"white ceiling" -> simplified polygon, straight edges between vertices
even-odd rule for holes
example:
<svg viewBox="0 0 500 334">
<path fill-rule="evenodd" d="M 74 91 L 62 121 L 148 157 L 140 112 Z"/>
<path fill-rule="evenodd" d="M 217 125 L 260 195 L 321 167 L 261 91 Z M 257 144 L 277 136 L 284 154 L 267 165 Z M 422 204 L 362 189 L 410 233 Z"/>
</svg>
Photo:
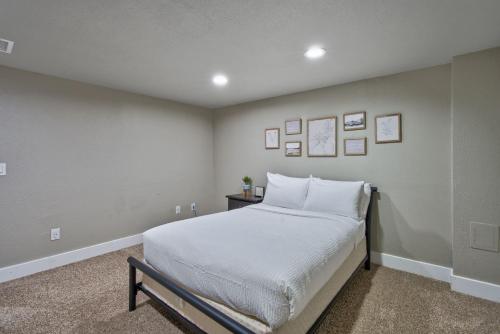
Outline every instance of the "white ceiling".
<svg viewBox="0 0 500 334">
<path fill-rule="evenodd" d="M 452 56 L 500 45 L 500 0 L 284 0 L 278 1 L 214 0 L 0 0 L 0 37 L 16 41 L 13 54 L 0 56 L 0 64 L 8 66 L 211 108 L 220 107 L 347 82 L 450 62 Z M 311 44 L 322 44 L 328 51 L 323 59 L 312 61 L 304 58 L 303 52 Z M 212 86 L 211 76 L 219 71 L 230 77 L 230 84 L 223 88 Z"/>
</svg>

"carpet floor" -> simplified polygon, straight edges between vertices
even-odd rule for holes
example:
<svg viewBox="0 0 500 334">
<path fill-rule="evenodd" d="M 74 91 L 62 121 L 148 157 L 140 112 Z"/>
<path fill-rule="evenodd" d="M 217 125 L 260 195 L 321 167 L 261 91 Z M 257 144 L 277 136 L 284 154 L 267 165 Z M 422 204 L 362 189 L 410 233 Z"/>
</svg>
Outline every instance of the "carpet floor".
<svg viewBox="0 0 500 334">
<path fill-rule="evenodd" d="M 155 304 L 139 293 L 137 311 L 128 313 L 128 270 L 126 259 L 129 255 L 140 257 L 142 253 L 142 246 L 136 246 L 5 283 L 0 284 L 0 333 L 187 333 L 187 330 L 164 314 Z M 500 304 L 486 301 L 451 291 L 448 284 L 377 266 L 370 271 L 360 270 L 339 295 L 319 329 L 320 333 L 500 333 Z"/>
</svg>

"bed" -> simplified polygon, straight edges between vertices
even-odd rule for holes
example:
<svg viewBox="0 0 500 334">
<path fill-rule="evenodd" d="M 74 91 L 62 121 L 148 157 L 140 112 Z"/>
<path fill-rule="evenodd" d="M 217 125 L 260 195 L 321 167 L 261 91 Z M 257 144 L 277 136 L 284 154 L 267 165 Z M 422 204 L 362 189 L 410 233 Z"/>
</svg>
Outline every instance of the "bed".
<svg viewBox="0 0 500 334">
<path fill-rule="evenodd" d="M 197 332 L 218 333 L 302 333 L 314 331 L 331 301 L 356 270 L 362 265 L 370 269 L 369 248 L 371 196 L 365 217 L 359 220 L 341 215 L 316 211 L 294 209 L 265 204 L 257 204 L 234 210 L 166 224 L 144 232 L 144 261 L 129 257 L 129 311 L 136 309 L 136 294 L 141 291 L 160 304 L 170 313 Z M 136 269 L 143 272 L 142 282 L 136 282 Z M 370 187 L 370 192 L 376 191 L 375 187 Z"/>
</svg>

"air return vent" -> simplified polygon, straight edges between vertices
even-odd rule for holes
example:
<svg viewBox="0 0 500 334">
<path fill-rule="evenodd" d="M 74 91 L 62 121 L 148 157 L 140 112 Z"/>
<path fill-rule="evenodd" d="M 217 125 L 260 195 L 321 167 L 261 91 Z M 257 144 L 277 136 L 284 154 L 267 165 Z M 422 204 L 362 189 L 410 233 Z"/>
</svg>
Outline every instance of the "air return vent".
<svg viewBox="0 0 500 334">
<path fill-rule="evenodd" d="M 0 53 L 4 53 L 11 54 L 13 49 L 14 43 L 15 42 L 3 39 L 0 39 Z"/>
</svg>

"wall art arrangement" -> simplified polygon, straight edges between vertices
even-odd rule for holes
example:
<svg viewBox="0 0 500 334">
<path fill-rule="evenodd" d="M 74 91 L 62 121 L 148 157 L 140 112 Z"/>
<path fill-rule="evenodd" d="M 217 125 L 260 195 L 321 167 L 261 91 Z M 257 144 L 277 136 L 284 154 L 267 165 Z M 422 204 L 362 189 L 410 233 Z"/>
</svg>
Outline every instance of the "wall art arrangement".
<svg viewBox="0 0 500 334">
<path fill-rule="evenodd" d="M 395 114 L 381 115 L 375 117 L 375 132 L 376 138 L 375 142 L 378 144 L 387 143 L 396 143 L 402 141 L 402 127 L 401 116 L 400 112 Z"/>
<path fill-rule="evenodd" d="M 270 129 L 265 129 L 265 148 L 268 149 L 279 149 L 280 147 L 280 129 L 278 128 L 268 128 Z"/>
<path fill-rule="evenodd" d="M 302 143 L 299 141 L 293 141 L 289 142 L 285 142 L 285 156 L 290 157 L 298 157 L 302 156 Z"/>
<path fill-rule="evenodd" d="M 337 116 L 328 116 L 330 117 L 315 118 L 307 120 L 307 157 L 337 157 Z M 398 143 L 402 142 L 402 117 L 400 113 L 394 113 L 394 114 L 380 115 L 375 116 L 375 144 L 394 143 Z M 343 128 L 345 132 L 367 129 L 366 111 L 357 111 L 343 114 Z M 353 138 L 345 137 L 343 141 L 344 156 L 367 156 L 367 137 L 361 137 Z M 265 149 L 280 149 L 280 128 L 269 128 L 265 130 Z M 285 142 L 285 157 L 302 157 L 302 141 L 298 140 Z M 285 120 L 285 135 L 297 135 L 302 134 L 302 118 Z"/>
</svg>

